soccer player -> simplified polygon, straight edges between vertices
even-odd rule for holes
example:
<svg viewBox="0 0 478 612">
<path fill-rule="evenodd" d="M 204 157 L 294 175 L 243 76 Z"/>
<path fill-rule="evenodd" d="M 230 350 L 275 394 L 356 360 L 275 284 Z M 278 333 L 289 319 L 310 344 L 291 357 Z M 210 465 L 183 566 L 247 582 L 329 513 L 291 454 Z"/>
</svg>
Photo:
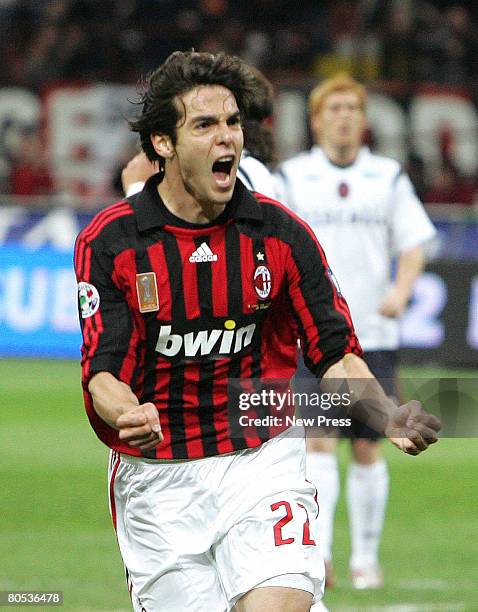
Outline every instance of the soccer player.
<svg viewBox="0 0 478 612">
<path fill-rule="evenodd" d="M 253 76 L 254 94 L 248 109 L 248 116 L 243 121 L 244 145 L 237 172 L 237 176 L 248 189 L 262 194 L 276 199 L 278 194 L 277 181 L 269 167 L 275 160 L 274 142 L 272 133 L 269 123 L 273 114 L 273 88 L 271 84 L 261 72 L 254 68 Z M 140 152 L 131 159 L 123 170 L 121 176 L 124 193 L 128 197 L 142 190 L 147 179 L 158 171 L 157 163 L 149 161 L 144 152 Z"/>
<path fill-rule="evenodd" d="M 340 75 L 323 82 L 314 88 L 309 97 L 310 122 L 315 144 L 312 149 L 284 162 L 279 170 L 283 185 L 283 201 L 311 225 L 326 253 L 341 290 L 349 305 L 360 342 L 365 352 L 364 359 L 389 393 L 394 394 L 399 339 L 398 320 L 410 298 L 414 281 L 422 270 L 424 257 L 422 245 L 436 233 L 407 176 L 396 161 L 374 154 L 361 143 L 366 122 L 366 89 L 349 76 Z M 388 474 L 375 431 L 356 423 L 351 430 L 353 462 L 348 471 L 347 500 L 352 544 L 350 566 L 353 584 L 357 588 L 379 587 L 382 583 L 382 573 L 379 566 L 378 552 L 388 493 Z M 337 437 L 308 437 L 307 473 L 319 490 L 321 511 L 319 521 L 328 573 L 328 584 L 333 583 L 332 552 L 333 519 L 339 491 L 339 476 L 335 453 Z M 392 281 L 391 270 L 394 256 L 397 260 L 396 275 Z M 310 376 L 302 365 L 297 374 L 297 378 Z"/>
<path fill-rule="evenodd" d="M 396 409 L 365 366 L 345 302 L 332 283 L 323 251 L 308 226 L 273 199 L 251 193 L 235 178 L 244 142 L 240 115 L 247 116 L 254 89 L 249 68 L 238 59 L 222 54 L 174 52 L 150 77 L 143 98 L 142 115 L 130 125 L 139 133 L 144 151 L 161 168 L 137 195 L 102 210 L 80 234 L 75 246 L 75 265 L 79 288 L 79 309 L 83 335 L 82 378 L 87 414 L 97 435 L 111 449 L 109 486 L 111 511 L 135 609 L 141 611 L 258 612 L 268 608 L 277 612 L 306 612 L 321 595 L 324 576 L 316 530 L 314 488 L 305 478 L 305 443 L 293 428 L 242 423 L 237 397 L 237 380 L 248 390 L 264 379 L 290 379 L 295 372 L 297 339 L 300 334 L 315 374 L 333 383 L 336 378 L 370 377 L 370 397 L 378 401 L 378 413 L 393 444 L 410 454 L 418 454 L 437 439 L 438 422 L 415 401 Z"/>
</svg>

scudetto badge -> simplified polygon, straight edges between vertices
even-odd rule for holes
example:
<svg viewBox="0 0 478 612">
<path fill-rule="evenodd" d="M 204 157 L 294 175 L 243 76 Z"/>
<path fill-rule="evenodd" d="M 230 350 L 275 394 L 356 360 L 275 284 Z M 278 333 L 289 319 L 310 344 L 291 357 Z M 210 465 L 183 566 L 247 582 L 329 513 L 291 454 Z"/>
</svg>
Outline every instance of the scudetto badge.
<svg viewBox="0 0 478 612">
<path fill-rule="evenodd" d="M 268 298 L 270 294 L 272 286 L 272 280 L 270 271 L 267 266 L 261 265 L 256 268 L 254 275 L 254 286 L 257 294 L 262 301 Z"/>
<path fill-rule="evenodd" d="M 81 314 L 83 319 L 93 316 L 98 310 L 100 303 L 100 299 L 98 291 L 93 285 L 85 282 L 80 282 L 78 285 L 78 291 Z"/>
<path fill-rule="evenodd" d="M 152 272 L 137 274 L 136 277 L 136 286 L 140 313 L 152 312 L 159 310 L 158 290 L 157 289 L 156 274 Z"/>
</svg>

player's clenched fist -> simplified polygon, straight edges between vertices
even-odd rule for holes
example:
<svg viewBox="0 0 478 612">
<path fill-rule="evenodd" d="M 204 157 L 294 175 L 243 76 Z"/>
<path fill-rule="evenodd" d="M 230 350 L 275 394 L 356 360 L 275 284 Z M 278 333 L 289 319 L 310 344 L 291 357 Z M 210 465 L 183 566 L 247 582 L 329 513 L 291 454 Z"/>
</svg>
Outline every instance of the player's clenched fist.
<svg viewBox="0 0 478 612">
<path fill-rule="evenodd" d="M 389 424 L 386 430 L 386 434 L 393 444 L 407 454 L 416 455 L 427 449 L 429 445 L 437 442 L 441 424 L 438 418 L 424 410 L 421 403 L 415 399 L 403 405 L 398 407 L 391 413 L 390 417 Z"/>
<path fill-rule="evenodd" d="M 158 411 L 153 403 L 145 403 L 134 408 L 120 415 L 115 423 L 119 431 L 119 438 L 127 443 L 132 447 L 138 448 L 142 450 L 149 450 L 155 447 L 162 442 L 163 438 L 160 425 Z"/>
</svg>

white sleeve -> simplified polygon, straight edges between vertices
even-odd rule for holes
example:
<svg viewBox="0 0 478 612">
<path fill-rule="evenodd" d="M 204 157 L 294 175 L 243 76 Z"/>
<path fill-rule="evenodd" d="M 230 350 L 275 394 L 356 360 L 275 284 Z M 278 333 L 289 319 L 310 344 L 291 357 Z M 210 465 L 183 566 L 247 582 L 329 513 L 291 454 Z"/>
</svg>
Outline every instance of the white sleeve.
<svg viewBox="0 0 478 612">
<path fill-rule="evenodd" d="M 141 181 L 137 181 L 139 182 L 134 182 L 129 185 L 126 191 L 125 197 L 129 197 L 138 193 L 143 189 L 145 182 Z"/>
<path fill-rule="evenodd" d="M 276 184 L 277 198 L 280 202 L 288 206 L 290 206 L 289 202 L 290 198 L 288 197 L 287 182 L 286 176 L 282 167 L 279 167 L 274 174 Z"/>
<path fill-rule="evenodd" d="M 241 158 L 237 174 L 237 176 L 249 190 L 258 192 L 276 200 L 278 195 L 276 183 L 276 179 L 264 164 L 251 156 Z"/>
<path fill-rule="evenodd" d="M 416 193 L 414 188 L 409 178 L 406 174 L 402 173 L 396 180 L 393 196 L 391 215 L 392 213 L 392 221 L 391 225 L 392 233 L 392 249 L 397 254 L 423 244 L 434 238 L 436 231 Z"/>
<path fill-rule="evenodd" d="M 298 212 L 295 202 L 293 185 L 292 183 L 294 174 L 284 167 L 284 165 L 280 165 L 277 169 L 274 176 L 276 181 L 277 199 L 282 203 L 295 212 Z"/>
</svg>

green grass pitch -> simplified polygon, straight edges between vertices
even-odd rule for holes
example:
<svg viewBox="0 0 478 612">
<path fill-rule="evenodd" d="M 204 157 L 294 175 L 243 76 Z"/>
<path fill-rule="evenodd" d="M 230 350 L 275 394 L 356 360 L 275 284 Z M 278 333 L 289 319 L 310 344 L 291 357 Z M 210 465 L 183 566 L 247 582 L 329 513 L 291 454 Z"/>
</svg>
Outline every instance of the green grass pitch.
<svg viewBox="0 0 478 612">
<path fill-rule="evenodd" d="M 1 360 L 0 365 L 0 470 L 1 474 L 0 535 L 2 550 L 0 565 L 0 590 L 63 590 L 65 595 L 62 610 L 112 611 L 131 610 L 121 561 L 107 507 L 106 486 L 107 451 L 91 431 L 84 412 L 79 381 L 79 366 L 73 362 Z M 352 591 L 348 577 L 347 562 L 349 543 L 344 498 L 340 498 L 335 533 L 335 560 L 338 577 L 337 587 L 326 596 L 326 603 L 332 612 L 360 611 L 423 612 L 439 610 L 445 612 L 478 610 L 478 488 L 477 484 L 478 446 L 476 438 L 441 441 L 421 457 L 404 456 L 385 443 L 391 474 L 391 494 L 382 547 L 382 558 L 387 587 L 376 591 Z M 349 450 L 344 442 L 340 450 L 342 477 Z M 425 375 L 438 376 L 437 371 L 431 370 Z"/>
</svg>

